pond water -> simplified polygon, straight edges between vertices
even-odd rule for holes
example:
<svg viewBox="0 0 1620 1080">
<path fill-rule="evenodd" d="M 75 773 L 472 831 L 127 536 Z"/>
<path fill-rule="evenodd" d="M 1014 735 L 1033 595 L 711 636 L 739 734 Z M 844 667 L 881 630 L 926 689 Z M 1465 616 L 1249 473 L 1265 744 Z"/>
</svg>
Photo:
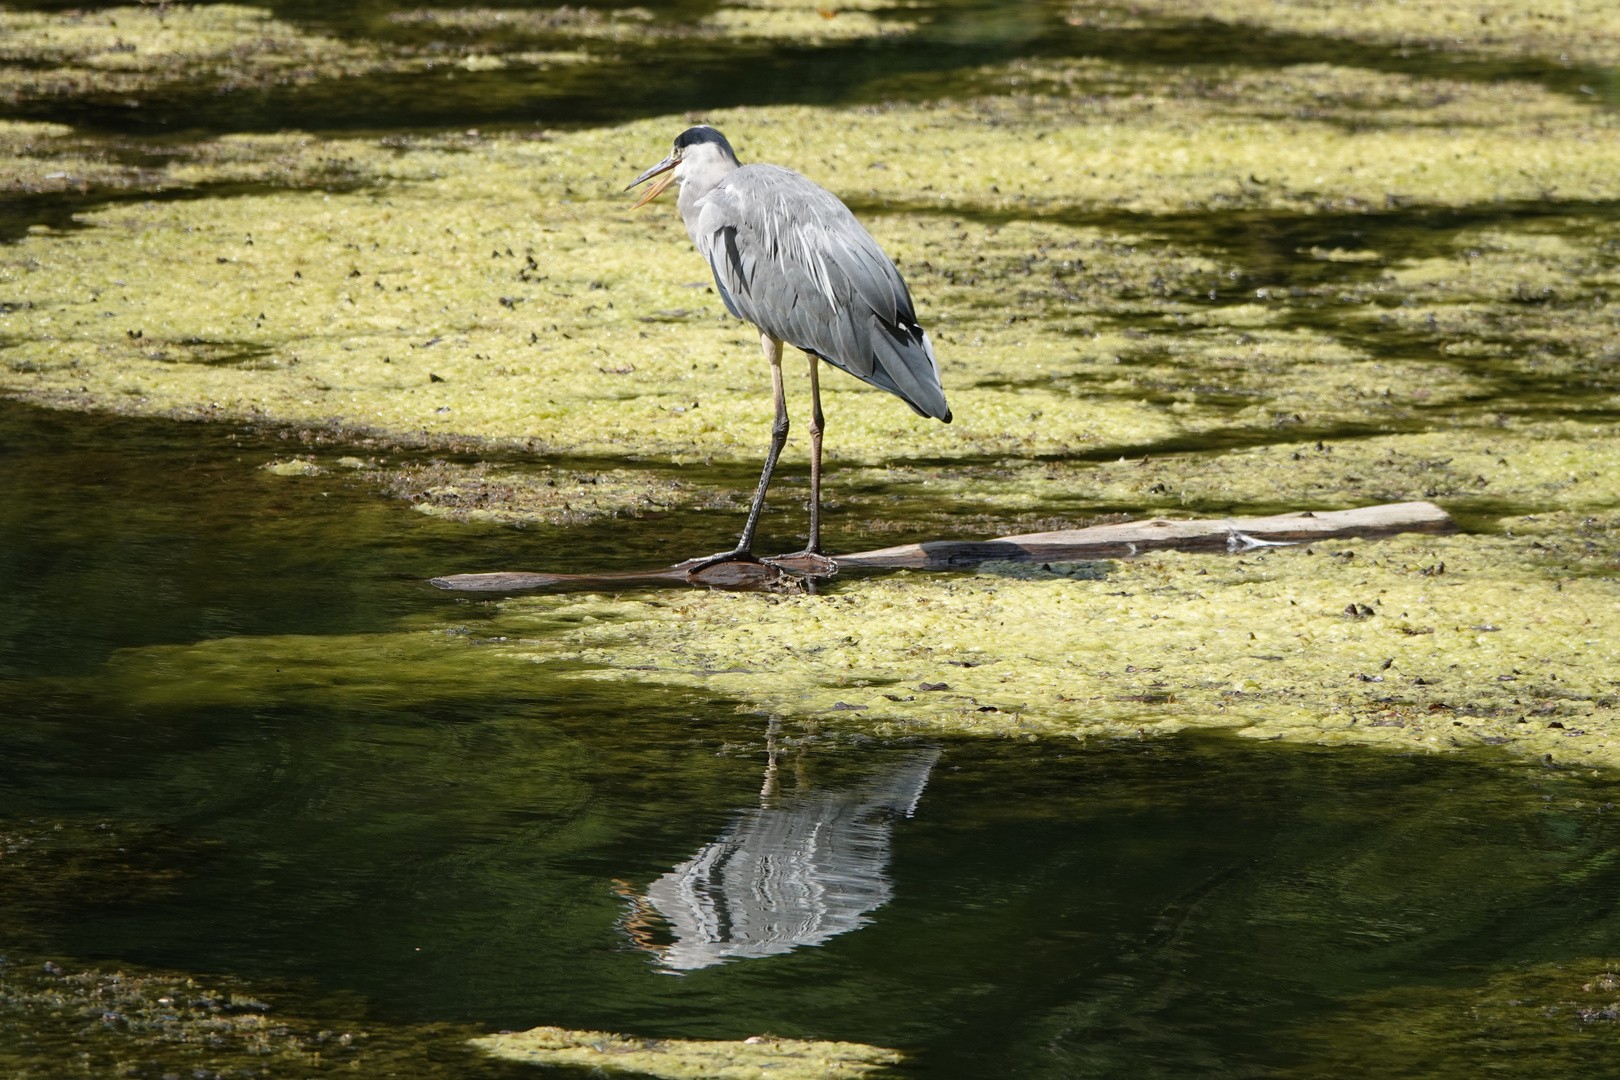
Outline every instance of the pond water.
<svg viewBox="0 0 1620 1080">
<path fill-rule="evenodd" d="M 58 414 L 0 401 L 0 1066 L 35 1077 L 84 1052 L 82 1075 L 294 1076 L 343 1064 L 256 1056 L 233 1043 L 145 1042 L 132 1051 L 84 1040 L 85 1012 L 39 971 L 94 966 L 239 986 L 314 1030 L 372 1027 L 401 1051 L 369 1075 L 500 1077 L 533 1073 L 458 1051 L 468 1034 L 543 1024 L 681 1038 L 797 1037 L 859 1041 L 904 1050 L 908 1073 L 933 1077 L 1395 1076 L 1372 1047 L 1389 1015 L 1403 1017 L 1388 1053 L 1455 1043 L 1459 1020 L 1510 971 L 1540 988 L 1508 1004 L 1567 1009 L 1552 1036 L 1480 1042 L 1515 1076 L 1563 1076 L 1607 1045 L 1546 986 L 1566 964 L 1577 986 L 1620 952 L 1620 785 L 1596 772 L 1482 757 L 1373 754 L 1212 737 L 1041 741 L 886 738 L 850 723 L 788 723 L 691 691 L 572 679 L 565 664 L 538 670 L 523 692 L 452 682 L 424 694 L 401 636 L 425 629 L 475 636 L 491 608 L 425 585 L 444 572 L 531 568 L 615 572 L 727 545 L 736 522 L 713 512 L 522 529 L 433 518 L 345 473 L 286 478 L 258 468 L 301 444 L 279 428 Z M 923 33 L 827 46 L 651 42 L 574 71 L 472 72 L 451 82 L 403 73 L 218 94 L 170 84 L 133 109 L 107 95 L 25 101 L 5 115 L 77 124 L 81 134 L 160 148 L 167 134 L 585 125 L 734 104 L 849 104 L 939 94 L 966 67 L 1019 57 L 1086 55 L 1148 63 L 1239 60 L 1257 66 L 1319 62 L 1611 92 L 1607 74 L 1549 62 L 1401 56 L 1384 48 L 1191 24 L 1089 32 L 1058 18 L 1069 5 L 937 4 Z M 1299 255 L 1314 246 L 1414 254 L 1467 226 L 1559 231 L 1561 218 L 1614 221 L 1610 204 L 1366 215 L 1191 215 L 1135 225 L 1244 267 L 1245 286 L 1305 287 L 1373 272 Z M 1574 387 L 1509 371 L 1459 411 L 1613 421 L 1613 366 Z M 269 5 L 278 16 L 351 36 L 422 45 L 380 2 L 331 11 L 303 1 Z M 95 193 L 0 201 L 0 230 L 11 240 L 103 200 Z M 328 645 L 354 651 L 356 694 L 270 665 Z M 1328 417 L 1327 426 L 1161 442 L 1153 450 L 1214 451 L 1247 442 L 1359 434 Z M 952 505 L 910 490 L 888 517 L 946 517 Z M 188 649 L 228 643 L 234 658 L 195 677 Z M 745 491 L 749 466 L 708 465 L 702 482 Z M 1113 372 L 1083 392 L 1152 396 Z M 654 21 L 690 18 L 708 5 L 652 5 Z M 766 546 L 794 547 L 791 526 L 766 518 Z M 1333 322 L 1337 308 L 1298 306 L 1296 325 Z M 1132 507 L 1059 504 L 1039 512 L 1104 513 Z M 877 480 L 844 494 L 885 497 Z"/>
<path fill-rule="evenodd" d="M 12 846 L 0 882 L 11 962 L 119 965 L 238 977 L 292 1013 L 404 1026 L 446 1022 L 498 1029 L 546 1024 L 684 1037 L 811 1036 L 902 1047 L 925 1076 L 1270 1076 L 1313 1057 L 1303 1029 L 1354 997 L 1410 984 L 1469 987 L 1484 971 L 1619 952 L 1616 785 L 1581 772 L 1493 761 L 1350 754 L 1217 738 L 1096 743 L 875 739 L 850 726 L 787 725 L 693 694 L 538 677 L 524 696 L 457 689 L 425 701 L 411 691 L 326 703 L 218 706 L 207 686 L 155 703 L 129 672 L 166 664 L 165 647 L 214 638 L 377 637 L 375 664 L 388 666 L 389 632 L 422 619 L 476 625 L 479 608 L 427 590 L 420 580 L 453 558 L 521 564 L 560 539 L 534 531 L 447 524 L 335 477 L 283 479 L 252 468 L 281 449 L 279 438 L 213 426 L 44 414 L 12 404 L 0 411 L 7 498 L 0 505 L 0 544 L 8 586 L 0 605 L 0 828 Z M 786 872 L 766 864 L 807 850 L 817 828 L 833 838 Z M 503 1075 L 506 1067 L 466 1062 L 456 1075 Z"/>
</svg>

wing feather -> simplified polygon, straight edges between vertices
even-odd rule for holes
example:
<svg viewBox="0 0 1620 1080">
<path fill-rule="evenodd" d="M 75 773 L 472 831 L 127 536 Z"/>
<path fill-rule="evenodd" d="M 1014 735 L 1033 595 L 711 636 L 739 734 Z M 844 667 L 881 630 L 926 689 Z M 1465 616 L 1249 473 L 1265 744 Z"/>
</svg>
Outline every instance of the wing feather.
<svg viewBox="0 0 1620 1080">
<path fill-rule="evenodd" d="M 922 415 L 950 419 L 931 342 L 919 325 L 905 281 L 872 237 L 834 195 L 800 175 L 775 166 L 753 165 L 736 169 L 700 199 L 687 223 L 693 240 L 710 265 L 726 309 L 785 342 L 812 353 L 864 381 L 897 395 Z"/>
</svg>

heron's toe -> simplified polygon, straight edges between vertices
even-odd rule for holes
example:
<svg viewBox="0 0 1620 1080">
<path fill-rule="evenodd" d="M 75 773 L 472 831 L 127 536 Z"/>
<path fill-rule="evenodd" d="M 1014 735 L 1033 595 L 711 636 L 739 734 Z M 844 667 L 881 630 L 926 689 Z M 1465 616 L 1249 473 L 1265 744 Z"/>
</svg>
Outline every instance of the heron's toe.
<svg viewBox="0 0 1620 1080">
<path fill-rule="evenodd" d="M 782 569 L 767 562 L 762 561 L 747 553 L 725 553 L 701 562 L 686 571 L 687 582 L 705 587 L 744 591 L 762 589 L 780 582 L 784 576 Z"/>
<path fill-rule="evenodd" d="M 835 575 L 838 571 L 838 564 L 835 559 L 816 552 L 806 550 L 789 554 L 767 557 L 764 561 L 770 564 L 803 576 L 812 577 L 825 577 Z"/>
</svg>

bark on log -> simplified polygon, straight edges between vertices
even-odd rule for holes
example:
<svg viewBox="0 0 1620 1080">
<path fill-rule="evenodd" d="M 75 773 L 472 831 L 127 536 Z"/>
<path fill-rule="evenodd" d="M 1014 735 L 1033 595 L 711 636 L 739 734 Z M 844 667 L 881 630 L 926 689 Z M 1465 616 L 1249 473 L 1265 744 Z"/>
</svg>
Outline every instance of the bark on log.
<svg viewBox="0 0 1620 1080">
<path fill-rule="evenodd" d="M 1156 550 L 1245 552 L 1261 547 L 1350 538 L 1377 538 L 1406 533 L 1442 534 L 1456 531 L 1455 523 L 1445 511 L 1430 502 L 1408 502 L 1337 511 L 1308 511 L 1268 517 L 1178 521 L 1155 519 L 975 541 L 931 541 L 833 557 L 840 569 L 894 569 L 963 570 L 988 561 L 1047 562 L 1126 558 Z M 759 589 L 782 579 L 785 572 L 805 573 L 814 568 L 788 557 L 767 563 L 724 563 L 693 572 L 700 559 L 658 570 L 615 574 L 562 574 L 519 572 L 451 575 L 430 580 L 438 588 L 458 591 L 507 592 L 534 589 L 594 589 L 648 585 L 686 585 L 730 589 Z"/>
</svg>

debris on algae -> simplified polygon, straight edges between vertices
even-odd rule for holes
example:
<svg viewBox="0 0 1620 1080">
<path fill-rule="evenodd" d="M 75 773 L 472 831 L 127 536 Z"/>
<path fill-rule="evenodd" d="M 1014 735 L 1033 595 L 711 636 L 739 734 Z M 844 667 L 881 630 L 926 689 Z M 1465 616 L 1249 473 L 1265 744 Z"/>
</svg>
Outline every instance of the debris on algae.
<svg viewBox="0 0 1620 1080">
<path fill-rule="evenodd" d="M 416 512 L 454 520 L 517 523 L 578 524 L 601 517 L 638 516 L 647 511 L 662 512 L 682 506 L 730 506 L 729 497 L 706 494 L 685 481 L 669 479 L 651 472 L 622 469 L 591 471 L 527 467 L 481 462 L 467 466 L 439 461 L 365 471 L 362 475 L 400 497 L 411 501 Z"/>
<path fill-rule="evenodd" d="M 478 1052 L 466 1042 L 478 1029 L 464 1024 L 389 1025 L 366 1018 L 364 1000 L 350 993 L 326 991 L 316 1002 L 227 976 L 206 976 L 121 965 L 114 969 L 81 964 L 60 955 L 24 957 L 13 952 L 0 960 L 0 1028 L 9 1036 L 0 1042 L 0 1072 L 14 1080 L 53 1080 L 63 1075 L 63 1062 L 72 1061 L 74 1071 L 91 1076 L 387 1076 L 407 1080 L 448 1080 L 470 1076 Z"/>
<path fill-rule="evenodd" d="M 474 1044 L 501 1058 L 543 1065 L 574 1065 L 605 1071 L 634 1073 L 676 1080 L 762 1080 L 779 1077 L 791 1080 L 834 1080 L 865 1075 L 880 1067 L 900 1063 L 901 1055 L 894 1051 L 862 1044 L 781 1039 L 766 1036 L 726 1041 L 640 1039 L 606 1033 L 539 1027 L 527 1031 L 472 1039 Z"/>
<path fill-rule="evenodd" d="M 312 461 L 304 458 L 294 458 L 285 460 L 276 459 L 260 467 L 264 470 L 280 476 L 317 476 L 326 474 L 328 470 Z"/>
</svg>

